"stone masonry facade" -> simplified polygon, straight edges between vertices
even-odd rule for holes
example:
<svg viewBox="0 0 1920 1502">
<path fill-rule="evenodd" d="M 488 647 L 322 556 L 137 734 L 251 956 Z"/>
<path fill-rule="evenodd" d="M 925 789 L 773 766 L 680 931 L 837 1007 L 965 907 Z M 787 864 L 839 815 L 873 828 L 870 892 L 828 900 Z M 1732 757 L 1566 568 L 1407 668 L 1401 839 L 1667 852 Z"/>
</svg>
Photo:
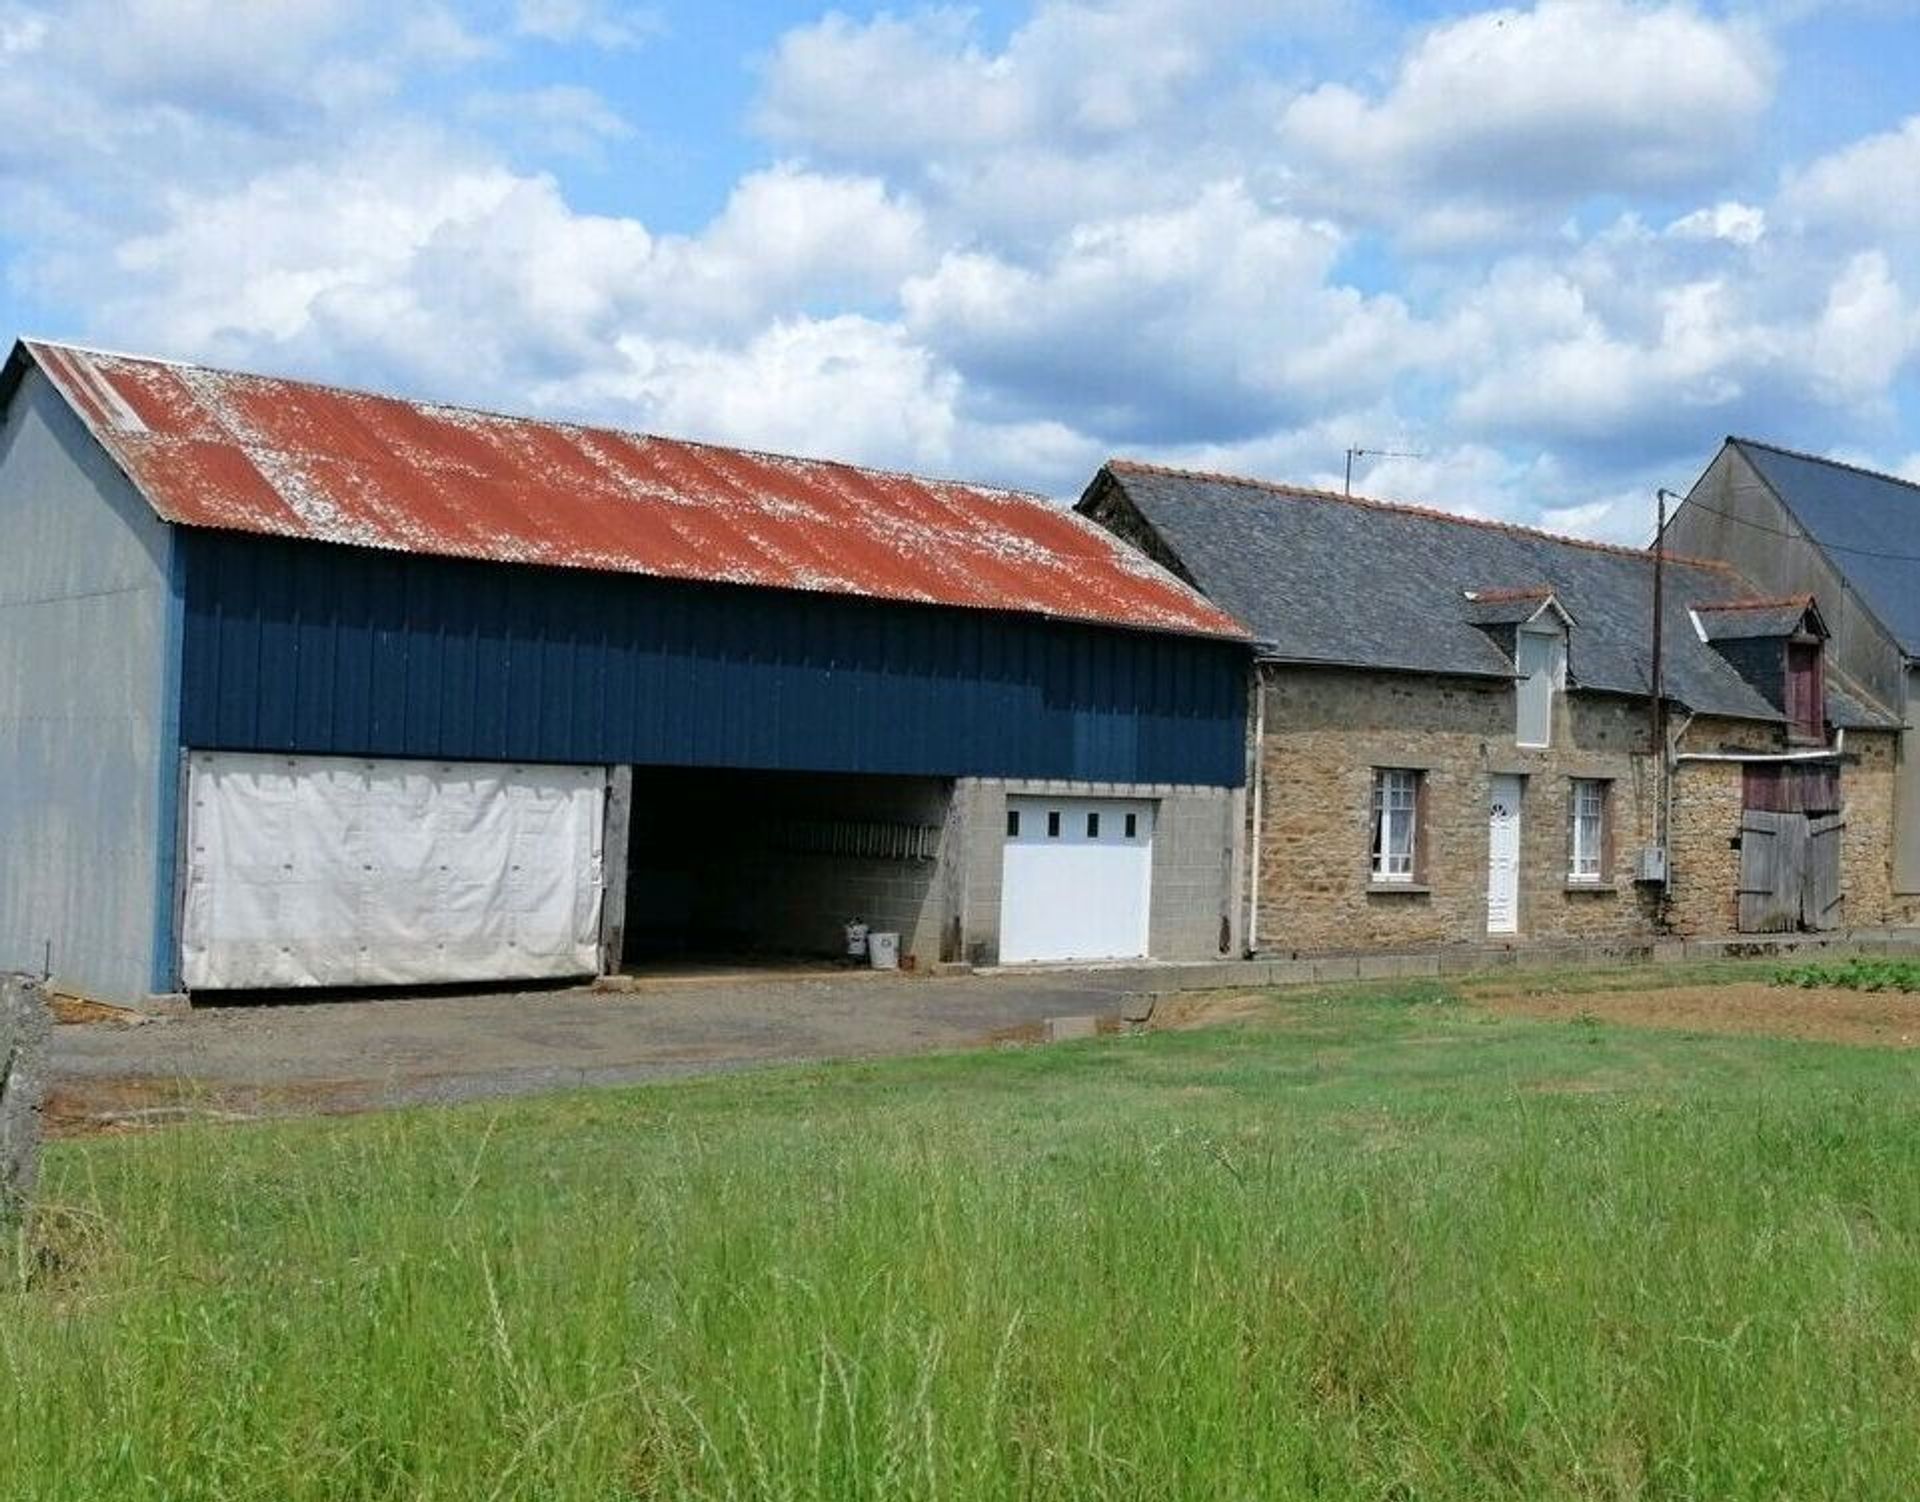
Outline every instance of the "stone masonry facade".
<svg viewBox="0 0 1920 1502">
<path fill-rule="evenodd" d="M 1514 690 L 1509 684 L 1377 671 L 1269 666 L 1262 671 L 1265 699 L 1258 865 L 1257 945 L 1260 951 L 1310 953 L 1488 943 L 1488 817 L 1491 778 L 1504 772 L 1522 776 L 1519 930 L 1494 942 L 1599 941 L 1651 935 L 1658 896 L 1630 881 L 1632 852 L 1653 839 L 1656 778 L 1644 704 L 1615 696 L 1557 695 L 1550 749 L 1517 747 Z M 1370 880 L 1371 814 L 1375 770 L 1412 769 L 1424 779 L 1425 879 L 1395 887 Z M 1574 777 L 1607 781 L 1612 863 L 1597 884 L 1569 882 L 1569 805 Z"/>
<path fill-rule="evenodd" d="M 1740 818 L 1743 798 L 1742 766 L 1736 762 L 1680 760 L 1675 769 L 1669 846 L 1673 866 L 1664 919 L 1672 933 L 1720 936 L 1737 928 Z M 1898 747 L 1895 733 L 1857 730 L 1847 734 L 1841 773 L 1842 814 L 1845 820 L 1841 859 L 1842 924 L 1852 928 L 1907 926 L 1920 920 L 1920 899 L 1894 893 L 1892 881 L 1893 816 Z M 1687 723 L 1677 745 L 1682 754 L 1736 751 L 1777 752 L 1786 748 L 1775 726 L 1703 717 Z"/>
<path fill-rule="evenodd" d="M 1256 948 L 1263 953 L 1325 954 L 1509 943 L 1520 945 L 1728 935 L 1736 930 L 1742 774 L 1739 762 L 1678 762 L 1671 787 L 1668 890 L 1632 882 L 1632 857 L 1656 838 L 1658 782 L 1644 701 L 1575 691 L 1557 695 L 1550 749 L 1517 747 L 1513 688 L 1505 684 L 1371 670 L 1263 667 L 1264 716 L 1258 830 L 1249 829 L 1249 880 L 1257 884 Z M 1889 732 L 1851 732 L 1841 777 L 1846 827 L 1842 856 L 1843 921 L 1851 928 L 1920 922 L 1920 902 L 1893 893 L 1890 867 L 1896 740 Z M 1391 885 L 1371 881 L 1372 798 L 1375 769 L 1415 770 L 1423 780 L 1424 864 L 1414 883 Z M 1490 781 L 1501 773 L 1522 777 L 1518 933 L 1492 936 L 1487 931 Z M 1570 881 L 1569 802 L 1576 777 L 1607 781 L 1610 865 L 1597 884 Z M 1786 750 L 1781 728 L 1764 723 L 1680 717 L 1680 752 Z"/>
</svg>

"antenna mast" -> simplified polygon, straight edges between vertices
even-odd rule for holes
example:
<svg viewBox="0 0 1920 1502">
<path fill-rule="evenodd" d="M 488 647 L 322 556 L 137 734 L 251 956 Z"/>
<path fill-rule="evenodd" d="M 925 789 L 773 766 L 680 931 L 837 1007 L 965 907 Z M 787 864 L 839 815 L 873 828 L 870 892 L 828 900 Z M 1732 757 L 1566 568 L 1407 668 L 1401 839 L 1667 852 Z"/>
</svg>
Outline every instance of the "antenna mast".
<svg viewBox="0 0 1920 1502">
<path fill-rule="evenodd" d="M 1352 479 L 1354 460 L 1361 457 L 1399 457 L 1420 458 L 1425 457 L 1424 452 L 1375 449 L 1357 446 L 1349 446 L 1345 452 L 1345 495 L 1350 498 L 1352 493 Z"/>
</svg>

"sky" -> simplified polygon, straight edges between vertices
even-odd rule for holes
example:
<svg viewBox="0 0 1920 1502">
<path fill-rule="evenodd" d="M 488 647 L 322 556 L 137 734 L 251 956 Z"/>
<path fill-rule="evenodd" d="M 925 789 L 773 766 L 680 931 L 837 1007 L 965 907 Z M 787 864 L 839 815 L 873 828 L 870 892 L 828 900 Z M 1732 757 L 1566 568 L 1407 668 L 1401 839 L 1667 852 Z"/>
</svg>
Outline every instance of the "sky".
<svg viewBox="0 0 1920 1502">
<path fill-rule="evenodd" d="M 1356 491 L 1635 544 L 1650 536 L 1656 486 L 1685 490 L 1729 432 L 1920 476 L 1920 0 L 1766 0 L 1749 6 L 1559 0 L 1499 9 L 1413 0 L 1067 0 L 883 9 L 607 0 L 0 0 L 0 329 L 443 400 L 1076 495 L 1113 455 L 1338 488 L 1353 446 Z"/>
</svg>

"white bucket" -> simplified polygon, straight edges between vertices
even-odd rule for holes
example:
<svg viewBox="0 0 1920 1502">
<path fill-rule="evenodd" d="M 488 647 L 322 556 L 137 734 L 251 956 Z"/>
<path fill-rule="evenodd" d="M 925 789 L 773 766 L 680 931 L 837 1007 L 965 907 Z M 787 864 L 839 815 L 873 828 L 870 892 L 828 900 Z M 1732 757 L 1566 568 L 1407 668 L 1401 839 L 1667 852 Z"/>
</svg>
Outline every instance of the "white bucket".
<svg viewBox="0 0 1920 1502">
<path fill-rule="evenodd" d="M 877 969 L 897 969 L 899 965 L 899 933 L 870 932 L 867 939 L 871 967 Z"/>
<path fill-rule="evenodd" d="M 867 958 L 869 926 L 857 920 L 847 923 L 844 928 L 845 942 L 845 953 L 847 958 L 855 960 Z"/>
</svg>

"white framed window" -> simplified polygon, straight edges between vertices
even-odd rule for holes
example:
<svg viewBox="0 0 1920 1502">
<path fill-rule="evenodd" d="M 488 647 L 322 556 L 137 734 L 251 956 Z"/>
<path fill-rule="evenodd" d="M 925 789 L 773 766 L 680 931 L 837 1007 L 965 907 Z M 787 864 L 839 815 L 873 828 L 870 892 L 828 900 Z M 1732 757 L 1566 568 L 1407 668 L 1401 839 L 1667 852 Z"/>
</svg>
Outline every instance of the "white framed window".
<svg viewBox="0 0 1920 1502">
<path fill-rule="evenodd" d="M 1376 769 L 1373 784 L 1371 847 L 1371 880 L 1384 883 L 1413 883 L 1416 879 L 1420 778 L 1420 772 L 1403 769 Z"/>
<path fill-rule="evenodd" d="M 1565 686 L 1566 644 L 1564 633 L 1557 628 L 1546 630 L 1523 626 L 1516 634 L 1515 660 L 1516 672 L 1516 744 L 1531 748 L 1545 748 L 1551 745 L 1554 695 Z"/>
<path fill-rule="evenodd" d="M 1606 818 L 1609 787 L 1605 781 L 1594 779 L 1572 779 L 1571 787 L 1569 881 L 1599 883 L 1605 875 Z"/>
</svg>

